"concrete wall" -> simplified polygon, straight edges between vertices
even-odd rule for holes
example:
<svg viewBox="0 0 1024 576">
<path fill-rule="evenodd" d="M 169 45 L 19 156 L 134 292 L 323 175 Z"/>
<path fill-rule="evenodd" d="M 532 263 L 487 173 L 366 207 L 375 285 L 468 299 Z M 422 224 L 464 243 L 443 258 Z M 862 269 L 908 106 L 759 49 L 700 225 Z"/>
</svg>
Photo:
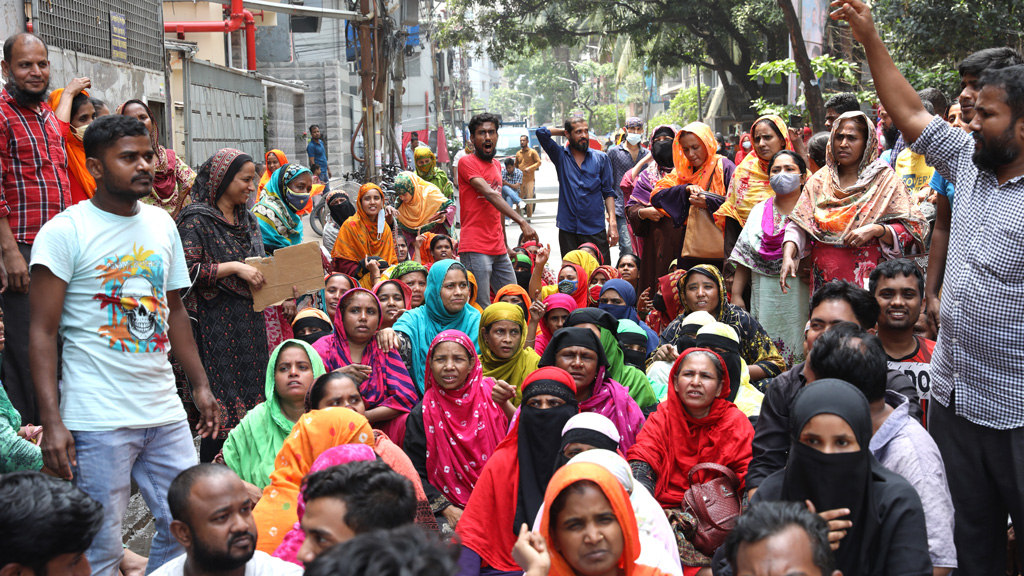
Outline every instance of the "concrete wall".
<svg viewBox="0 0 1024 576">
<path fill-rule="evenodd" d="M 163 0 L 164 22 L 184 21 L 188 22 L 201 21 L 223 21 L 224 17 L 222 3 L 187 0 Z M 184 40 L 197 43 L 198 51 L 197 57 L 211 62 L 218 65 L 227 66 L 227 61 L 225 47 L 225 33 L 186 33 Z M 265 11 L 262 16 L 256 15 L 255 20 L 258 37 L 260 28 L 278 26 L 277 13 Z M 244 54 L 241 58 L 235 58 L 233 65 L 238 68 L 245 68 Z M 165 36 L 169 39 L 176 39 L 177 35 L 172 33 Z M 243 27 L 236 34 L 240 37 L 244 37 Z"/>
<path fill-rule="evenodd" d="M 277 85 L 269 85 L 265 83 L 267 119 L 267 134 L 269 149 L 277 148 L 284 152 L 290 161 L 306 164 L 308 160 L 305 154 L 306 139 L 301 135 L 306 131 L 305 100 L 304 94 L 297 93 L 287 88 Z"/>
</svg>

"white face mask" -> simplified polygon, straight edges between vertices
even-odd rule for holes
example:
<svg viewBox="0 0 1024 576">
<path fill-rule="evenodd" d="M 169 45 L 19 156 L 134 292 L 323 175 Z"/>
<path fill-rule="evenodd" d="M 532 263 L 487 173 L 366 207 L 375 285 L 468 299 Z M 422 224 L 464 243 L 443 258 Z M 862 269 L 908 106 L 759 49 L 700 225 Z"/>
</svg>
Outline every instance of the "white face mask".
<svg viewBox="0 0 1024 576">
<path fill-rule="evenodd" d="M 637 145 L 640 141 L 642 137 L 642 134 L 628 133 L 626 136 L 626 140 L 629 144 L 633 145 Z"/>
<path fill-rule="evenodd" d="M 77 140 L 83 141 L 85 133 L 88 128 L 91 124 L 86 124 L 79 127 L 70 126 L 70 130 Z"/>
<path fill-rule="evenodd" d="M 801 175 L 787 172 L 780 172 L 770 176 L 770 186 L 777 195 L 788 195 L 800 189 L 800 181 Z"/>
<path fill-rule="evenodd" d="M 752 144 L 748 141 L 743 141 L 741 145 L 744 150 L 750 150 L 752 146 Z"/>
</svg>

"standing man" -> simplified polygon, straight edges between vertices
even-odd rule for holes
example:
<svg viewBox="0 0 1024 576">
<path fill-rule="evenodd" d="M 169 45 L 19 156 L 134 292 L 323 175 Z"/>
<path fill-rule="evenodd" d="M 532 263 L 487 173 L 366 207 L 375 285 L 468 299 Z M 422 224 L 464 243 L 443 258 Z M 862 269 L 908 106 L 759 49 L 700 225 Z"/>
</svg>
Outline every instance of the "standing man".
<svg viewBox="0 0 1024 576">
<path fill-rule="evenodd" d="M 510 218 L 520 226 L 524 241 L 537 240 L 537 234 L 529 223 L 506 203 L 502 196 L 502 181 L 500 164 L 494 159 L 500 121 L 497 116 L 485 112 L 474 116 L 470 121 L 469 126 L 474 152 L 463 157 L 459 163 L 458 173 L 459 195 L 458 200 L 462 221 L 460 251 L 460 262 L 476 276 L 478 287 L 477 302 L 482 308 L 490 304 L 491 286 L 497 288 L 516 283 L 516 278 L 509 256 L 502 215 Z"/>
<path fill-rule="evenodd" d="M 624 175 L 650 153 L 639 145 L 643 132 L 643 121 L 638 117 L 631 117 L 626 120 L 625 127 L 625 138 L 623 143 L 610 147 L 607 153 L 612 167 L 612 183 L 615 194 L 615 212 L 618 229 L 620 254 L 632 254 L 631 238 L 628 232 L 628 222 L 624 214 L 624 206 L 625 198 L 619 185 Z"/>
<path fill-rule="evenodd" d="M 559 197 L 556 225 L 559 230 L 559 246 L 562 256 L 585 243 L 593 243 L 598 246 L 606 263 L 610 261 L 609 246 L 618 243 L 618 230 L 615 212 L 615 195 L 613 187 L 611 163 L 604 152 L 594 150 L 589 147 L 589 129 L 586 120 L 581 117 L 574 117 L 565 121 L 564 129 L 543 127 L 538 128 L 537 135 L 542 147 L 554 163 L 559 181 Z M 564 147 L 557 145 L 551 136 L 566 136 L 569 141 Z M 606 232 L 603 213 L 607 213 L 608 227 Z"/>
<path fill-rule="evenodd" d="M 516 153 L 515 160 L 515 165 L 523 174 L 522 186 L 520 190 L 520 196 L 524 199 L 534 199 L 535 177 L 535 171 L 541 167 L 541 160 L 538 152 L 529 146 L 530 137 L 525 135 L 520 137 L 520 143 L 521 149 Z M 528 218 L 533 216 L 534 209 L 534 205 L 530 202 L 526 207 L 526 214 Z"/>
<path fill-rule="evenodd" d="M 901 75 L 876 30 L 869 8 L 858 0 L 833 3 L 834 16 L 848 21 L 854 36 L 864 47 L 880 100 L 910 146 L 956 187 L 940 313 L 941 320 L 931 368 L 932 384 L 928 425 L 945 461 L 955 512 L 955 541 L 962 575 L 1003 573 L 1006 564 L 1007 514 L 1017 528 L 1024 526 L 1024 390 L 1020 385 L 1020 369 L 1024 364 L 1024 349 L 1018 340 L 1024 325 L 1024 224 L 1018 208 L 1024 200 L 1024 117 L 1020 111 L 1024 84 L 1024 68 L 1020 65 L 981 73 L 970 135 L 927 112 L 913 88 Z"/>
<path fill-rule="evenodd" d="M 418 138 L 418 133 L 413 130 L 410 134 L 410 142 L 405 149 L 404 153 L 407 169 L 411 171 L 415 171 L 415 150 L 420 144 Z"/>
<path fill-rule="evenodd" d="M 40 423 L 29 363 L 29 295 L 30 279 L 28 265 L 33 244 L 41 226 L 70 205 L 70 190 L 64 141 L 58 120 L 46 101 L 50 75 L 47 46 L 37 37 L 27 32 L 9 37 L 4 44 L 2 70 L 7 83 L 0 95 L 0 221 L 0 247 L 6 272 L 1 284 L 7 287 L 3 295 L 4 318 L 8 344 L 3 360 L 3 381 L 11 401 L 25 422 Z"/>
<path fill-rule="evenodd" d="M 148 562 L 150 572 L 182 551 L 171 538 L 166 493 L 174 477 L 197 462 L 195 447 L 168 358 L 172 351 L 186 372 L 201 417 L 197 429 L 201 436 L 217 435 L 220 415 L 193 339 L 190 321 L 178 291 L 189 287 L 189 276 L 177 227 L 166 211 L 137 201 L 151 194 L 156 155 L 144 124 L 131 117 L 113 114 L 94 121 L 83 138 L 87 168 L 98 184 L 93 198 L 61 213 L 44 225 L 32 250 L 32 285 L 31 364 L 44 433 L 41 445 L 45 466 L 103 504 L 104 525 L 86 554 L 96 576 L 116 576 L 123 553 L 120 527 L 129 501 L 131 479 L 135 481 L 154 516 L 157 528 Z M 57 334 L 63 339 L 61 388 L 58 393 Z"/>
<path fill-rule="evenodd" d="M 320 166 L 322 174 L 326 173 L 328 181 L 331 177 L 331 173 L 328 164 L 326 144 L 321 138 L 321 131 L 319 126 L 314 124 L 309 128 L 311 140 L 307 145 L 307 154 L 311 171 L 314 165 Z"/>
</svg>

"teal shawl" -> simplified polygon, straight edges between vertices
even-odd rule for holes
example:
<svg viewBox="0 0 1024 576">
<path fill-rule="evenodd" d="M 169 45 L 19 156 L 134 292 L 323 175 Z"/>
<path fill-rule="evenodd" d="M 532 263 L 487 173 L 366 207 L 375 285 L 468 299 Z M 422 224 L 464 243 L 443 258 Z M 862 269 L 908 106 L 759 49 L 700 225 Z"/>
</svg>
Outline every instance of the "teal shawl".
<svg viewBox="0 0 1024 576">
<path fill-rule="evenodd" d="M 303 227 L 301 218 L 286 200 L 287 185 L 299 175 L 310 172 L 309 168 L 296 164 L 288 164 L 275 171 L 266 185 L 258 202 L 253 206 L 252 211 L 256 218 L 262 233 L 264 244 L 268 252 L 284 247 L 292 246 L 301 243 L 303 236 Z"/>
</svg>

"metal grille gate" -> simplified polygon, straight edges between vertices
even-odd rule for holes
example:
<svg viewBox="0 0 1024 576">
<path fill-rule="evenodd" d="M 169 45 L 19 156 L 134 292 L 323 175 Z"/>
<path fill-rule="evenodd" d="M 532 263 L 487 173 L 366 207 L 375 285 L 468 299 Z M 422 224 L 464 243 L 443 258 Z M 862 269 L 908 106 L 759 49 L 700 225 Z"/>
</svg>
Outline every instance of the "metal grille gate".
<svg viewBox="0 0 1024 576">
<path fill-rule="evenodd" d="M 127 55 L 128 62 L 141 67 L 160 71 L 164 69 L 164 59 L 161 0 L 36 0 L 33 4 L 38 24 L 36 33 L 49 45 L 105 58 L 111 57 L 110 11 L 126 16 Z"/>
<path fill-rule="evenodd" d="M 223 147 L 237 148 L 260 160 L 264 153 L 264 92 L 262 84 L 253 74 L 222 67 L 196 60 L 191 63 L 190 103 L 192 118 L 192 157 L 188 160 L 193 164 L 200 165 Z"/>
</svg>

